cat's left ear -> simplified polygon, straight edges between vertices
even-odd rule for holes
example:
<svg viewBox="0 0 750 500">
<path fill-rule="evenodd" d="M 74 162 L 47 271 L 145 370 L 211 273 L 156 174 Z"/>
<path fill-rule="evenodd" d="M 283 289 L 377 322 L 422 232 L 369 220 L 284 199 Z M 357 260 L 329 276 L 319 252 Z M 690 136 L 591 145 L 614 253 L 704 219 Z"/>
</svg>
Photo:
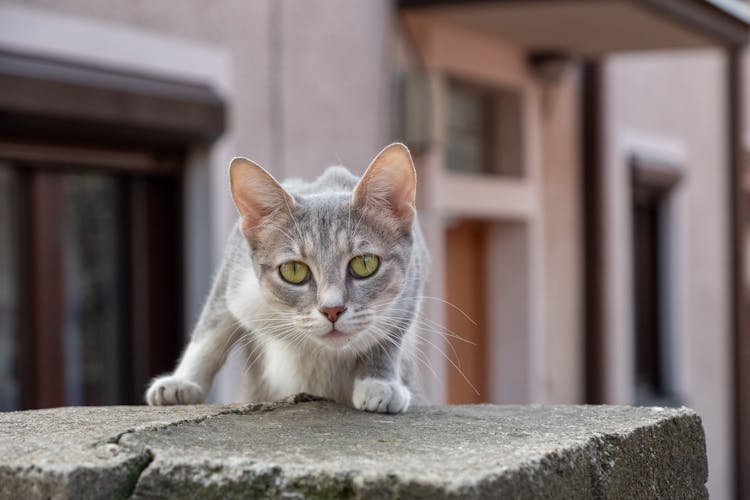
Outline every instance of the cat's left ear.
<svg viewBox="0 0 750 500">
<path fill-rule="evenodd" d="M 258 226 L 264 218 L 277 212 L 290 210 L 295 206 L 294 198 L 264 169 L 254 162 L 246 158 L 238 157 L 232 160 L 230 167 L 230 175 L 231 191 L 236 207 L 242 218 L 244 231 L 250 230 Z"/>
<path fill-rule="evenodd" d="M 403 143 L 393 143 L 382 150 L 371 163 L 354 190 L 352 202 L 355 207 L 368 208 L 385 211 L 406 227 L 410 228 L 415 215 L 416 173 L 409 150 Z"/>
</svg>

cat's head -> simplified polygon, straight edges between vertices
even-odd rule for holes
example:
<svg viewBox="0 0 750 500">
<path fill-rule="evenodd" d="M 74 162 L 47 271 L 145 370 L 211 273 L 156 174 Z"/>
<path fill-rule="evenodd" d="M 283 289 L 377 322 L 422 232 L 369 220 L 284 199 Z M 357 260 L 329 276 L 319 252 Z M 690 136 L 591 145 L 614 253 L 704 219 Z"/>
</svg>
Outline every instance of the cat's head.
<svg viewBox="0 0 750 500">
<path fill-rule="evenodd" d="M 298 343 L 310 342 L 333 349 L 362 351 L 387 335 L 387 330 L 397 326 L 401 312 L 392 307 L 393 301 L 404 288 L 413 242 L 412 226 L 415 216 L 416 173 L 408 150 L 403 144 L 392 144 L 378 154 L 359 181 L 342 169 L 327 172 L 317 183 L 328 181 L 331 185 L 289 193 L 267 171 L 244 157 L 233 160 L 230 171 L 232 195 L 242 220 L 242 231 L 249 244 L 255 273 L 270 311 L 249 320 L 263 325 L 262 331 Z"/>
</svg>

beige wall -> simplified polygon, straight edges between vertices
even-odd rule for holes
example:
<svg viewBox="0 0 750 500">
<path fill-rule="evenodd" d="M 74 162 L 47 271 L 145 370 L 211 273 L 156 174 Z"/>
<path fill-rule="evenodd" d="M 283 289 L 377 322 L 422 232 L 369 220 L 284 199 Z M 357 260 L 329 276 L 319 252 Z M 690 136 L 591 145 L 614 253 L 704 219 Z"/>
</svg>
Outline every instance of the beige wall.
<svg viewBox="0 0 750 500">
<path fill-rule="evenodd" d="M 608 371 L 607 395 L 610 403 L 628 404 L 633 402 L 631 219 L 628 157 L 635 152 L 682 166 L 683 179 L 673 192 L 668 211 L 671 222 L 670 238 L 671 300 L 667 307 L 675 338 L 673 350 L 676 388 L 684 403 L 698 411 L 705 425 L 709 460 L 709 491 L 714 498 L 731 498 L 731 460 L 733 443 L 731 439 L 731 364 L 727 259 L 728 254 L 727 177 L 724 59 L 720 51 L 698 50 L 645 55 L 611 57 L 606 65 L 605 150 L 605 237 L 607 305 L 605 315 L 607 338 L 605 365 Z"/>
<path fill-rule="evenodd" d="M 544 285 L 547 332 L 545 350 L 546 368 L 544 382 L 547 396 L 544 402 L 555 403 L 585 403 L 584 362 L 582 271 L 582 215 L 581 168 L 579 114 L 579 74 L 575 65 L 569 65 L 558 81 L 545 83 L 542 93 L 541 120 L 543 141 L 542 148 L 542 186 L 544 213 L 545 280 Z"/>
<path fill-rule="evenodd" d="M 580 161 L 578 151 L 578 78 L 572 65 L 557 82 L 542 83 L 535 78 L 521 49 L 499 38 L 469 30 L 430 15 L 410 14 L 403 19 L 402 27 L 417 56 L 410 66 L 413 71 L 429 70 L 434 83 L 435 140 L 428 155 L 420 163 L 424 193 L 421 210 L 436 269 L 443 265 L 442 231 L 454 218 L 467 217 L 479 218 L 492 223 L 488 258 L 489 292 L 487 297 L 489 346 L 489 401 L 505 403 L 551 402 L 575 403 L 583 400 L 583 370 L 580 277 Z M 445 78 L 458 78 L 517 90 L 523 97 L 523 153 L 526 175 L 520 179 L 465 175 L 446 172 L 444 158 Z M 444 296 L 442 279 L 430 281 L 429 295 Z M 440 382 L 429 384 L 431 400 L 440 401 L 442 387 Z M 439 318 L 441 305 L 427 304 L 426 309 L 431 318 Z M 434 364 L 445 364 L 438 354 L 431 358 Z"/>
<path fill-rule="evenodd" d="M 393 104 L 390 98 L 394 79 L 392 63 L 393 41 L 393 24 L 391 4 L 386 1 L 358 0 L 320 0 L 280 1 L 279 28 L 283 45 L 278 53 L 281 66 L 277 89 L 280 105 L 280 138 L 272 139 L 285 175 L 315 178 L 325 166 L 342 163 L 356 173 L 362 173 L 380 149 L 392 140 L 391 131 Z"/>
</svg>

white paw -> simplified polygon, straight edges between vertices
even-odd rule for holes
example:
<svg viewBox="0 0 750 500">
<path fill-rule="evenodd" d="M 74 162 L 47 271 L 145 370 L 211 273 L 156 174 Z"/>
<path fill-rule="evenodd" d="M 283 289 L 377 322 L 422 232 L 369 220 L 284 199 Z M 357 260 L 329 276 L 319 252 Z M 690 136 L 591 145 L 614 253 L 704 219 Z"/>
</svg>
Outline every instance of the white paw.
<svg viewBox="0 0 750 500">
<path fill-rule="evenodd" d="M 403 384 L 396 380 L 389 380 L 373 378 L 355 379 L 352 400 L 355 408 L 361 410 L 383 413 L 398 413 L 406 411 L 410 403 L 411 395 L 408 389 Z"/>
<path fill-rule="evenodd" d="M 202 403 L 204 396 L 203 391 L 200 386 L 190 381 L 169 375 L 165 375 L 154 379 L 146 393 L 146 401 L 149 405 L 156 406 L 187 404 L 197 404 Z"/>
</svg>

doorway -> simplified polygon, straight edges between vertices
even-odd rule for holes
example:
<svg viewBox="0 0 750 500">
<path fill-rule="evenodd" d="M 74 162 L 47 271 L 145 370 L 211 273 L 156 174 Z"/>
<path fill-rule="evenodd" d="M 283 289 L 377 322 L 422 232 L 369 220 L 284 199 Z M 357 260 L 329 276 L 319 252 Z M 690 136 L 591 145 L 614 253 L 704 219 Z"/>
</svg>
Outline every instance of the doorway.
<svg viewBox="0 0 750 500">
<path fill-rule="evenodd" d="M 514 220 L 493 220 L 459 219 L 445 229 L 445 298 L 450 304 L 445 305 L 445 318 L 448 331 L 446 357 L 446 399 L 449 404 L 472 404 L 488 402 L 502 404 L 524 404 L 531 401 L 530 385 L 531 337 L 530 311 L 531 307 L 529 229 L 525 222 Z"/>
<path fill-rule="evenodd" d="M 486 312 L 487 288 L 487 277 L 486 262 L 488 231 L 488 223 L 480 220 L 462 219 L 451 225 L 445 230 L 445 297 L 450 305 L 446 305 L 445 318 L 447 330 L 451 336 L 447 337 L 447 350 L 445 354 L 448 359 L 447 400 L 449 404 L 474 404 L 488 401 L 488 373 L 487 360 L 488 346 Z"/>
<path fill-rule="evenodd" d="M 670 264 L 675 252 L 671 244 L 672 225 L 669 207 L 674 188 L 680 180 L 679 167 L 659 163 L 636 157 L 631 160 L 632 196 L 631 211 L 632 233 L 633 303 L 634 391 L 636 404 L 670 406 L 682 404 L 675 390 L 676 354 L 676 336 L 671 320 L 672 276 Z"/>
</svg>

